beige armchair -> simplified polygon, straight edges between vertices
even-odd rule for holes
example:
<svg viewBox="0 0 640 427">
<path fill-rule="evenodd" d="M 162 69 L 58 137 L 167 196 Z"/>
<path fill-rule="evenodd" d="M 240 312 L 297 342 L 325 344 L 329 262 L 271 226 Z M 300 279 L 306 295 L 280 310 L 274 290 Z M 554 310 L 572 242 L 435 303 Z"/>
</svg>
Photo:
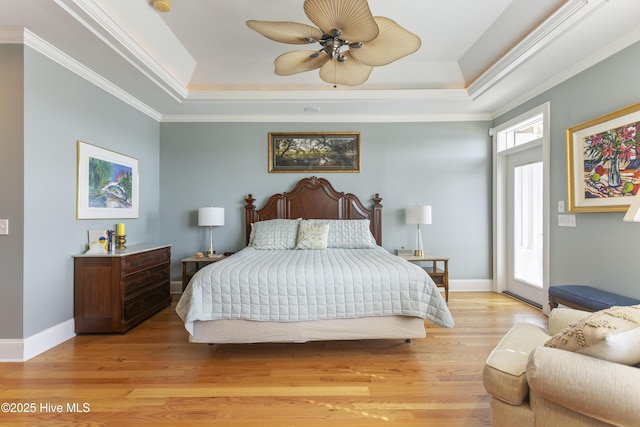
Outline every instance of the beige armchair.
<svg viewBox="0 0 640 427">
<path fill-rule="evenodd" d="M 483 383 L 490 396 L 492 426 L 510 427 L 515 426 L 560 427 L 583 426 L 640 426 L 640 369 L 599 359 L 594 357 L 559 349 L 544 347 L 544 343 L 570 323 L 581 319 L 592 313 L 566 308 L 556 308 L 550 314 L 548 331 L 530 323 L 518 323 L 509 331 L 488 357 L 483 373 Z"/>
</svg>

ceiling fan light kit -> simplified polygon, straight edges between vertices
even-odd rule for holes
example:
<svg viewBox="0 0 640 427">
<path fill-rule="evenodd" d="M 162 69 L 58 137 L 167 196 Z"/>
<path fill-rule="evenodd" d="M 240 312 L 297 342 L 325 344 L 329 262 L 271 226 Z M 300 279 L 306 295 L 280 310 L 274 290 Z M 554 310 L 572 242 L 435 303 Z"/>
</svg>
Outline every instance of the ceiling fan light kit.
<svg viewBox="0 0 640 427">
<path fill-rule="evenodd" d="M 154 9 L 160 12 L 169 12 L 171 8 L 171 4 L 169 0 L 153 0 L 152 3 L 152 7 L 153 5 Z"/>
<path fill-rule="evenodd" d="M 368 80 L 373 67 L 387 65 L 420 49 L 421 41 L 419 37 L 405 29 L 389 18 L 373 16 L 366 0 L 304 0 L 304 11 L 307 16 L 316 26 L 293 22 L 280 22 L 251 20 L 246 23 L 249 28 L 272 40 L 289 44 L 318 44 L 319 49 L 314 51 L 304 50 L 291 51 L 279 56 L 275 61 L 275 75 L 286 76 L 320 68 L 320 76 L 323 81 L 336 85 L 356 86 L 362 84 Z"/>
</svg>

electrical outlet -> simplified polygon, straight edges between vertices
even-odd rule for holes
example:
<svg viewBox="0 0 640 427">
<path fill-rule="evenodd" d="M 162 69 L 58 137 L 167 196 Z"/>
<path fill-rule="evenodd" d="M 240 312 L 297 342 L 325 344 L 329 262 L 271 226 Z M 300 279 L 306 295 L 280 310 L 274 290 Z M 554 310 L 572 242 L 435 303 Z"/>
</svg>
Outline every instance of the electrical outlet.
<svg viewBox="0 0 640 427">
<path fill-rule="evenodd" d="M 558 226 L 563 227 L 576 227 L 576 219 L 575 215 L 558 215 Z"/>
<path fill-rule="evenodd" d="M 9 226 L 8 219 L 0 219 L 0 235 L 8 235 L 9 233 Z"/>
</svg>

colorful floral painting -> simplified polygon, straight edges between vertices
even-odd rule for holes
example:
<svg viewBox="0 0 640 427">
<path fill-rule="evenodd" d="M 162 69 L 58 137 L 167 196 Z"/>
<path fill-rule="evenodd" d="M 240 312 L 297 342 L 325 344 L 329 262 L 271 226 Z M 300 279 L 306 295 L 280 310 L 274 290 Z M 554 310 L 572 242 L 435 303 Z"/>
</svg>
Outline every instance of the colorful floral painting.
<svg viewBox="0 0 640 427">
<path fill-rule="evenodd" d="M 640 144 L 638 132 L 640 121 L 638 106 L 634 106 L 568 129 L 568 140 L 570 209 L 576 211 L 623 211 L 627 209 L 632 197 L 640 191 Z"/>
</svg>

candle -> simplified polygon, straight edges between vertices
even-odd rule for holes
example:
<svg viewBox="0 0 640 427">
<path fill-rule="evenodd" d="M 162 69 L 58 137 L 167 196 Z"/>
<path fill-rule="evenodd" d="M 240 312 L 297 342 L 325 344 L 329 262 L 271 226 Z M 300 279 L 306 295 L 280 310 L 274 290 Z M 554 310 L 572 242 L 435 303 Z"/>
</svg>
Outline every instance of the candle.
<svg viewBox="0 0 640 427">
<path fill-rule="evenodd" d="M 118 223 L 116 226 L 116 233 L 118 236 L 122 236 L 126 235 L 125 228 L 125 224 L 123 223 Z"/>
</svg>

